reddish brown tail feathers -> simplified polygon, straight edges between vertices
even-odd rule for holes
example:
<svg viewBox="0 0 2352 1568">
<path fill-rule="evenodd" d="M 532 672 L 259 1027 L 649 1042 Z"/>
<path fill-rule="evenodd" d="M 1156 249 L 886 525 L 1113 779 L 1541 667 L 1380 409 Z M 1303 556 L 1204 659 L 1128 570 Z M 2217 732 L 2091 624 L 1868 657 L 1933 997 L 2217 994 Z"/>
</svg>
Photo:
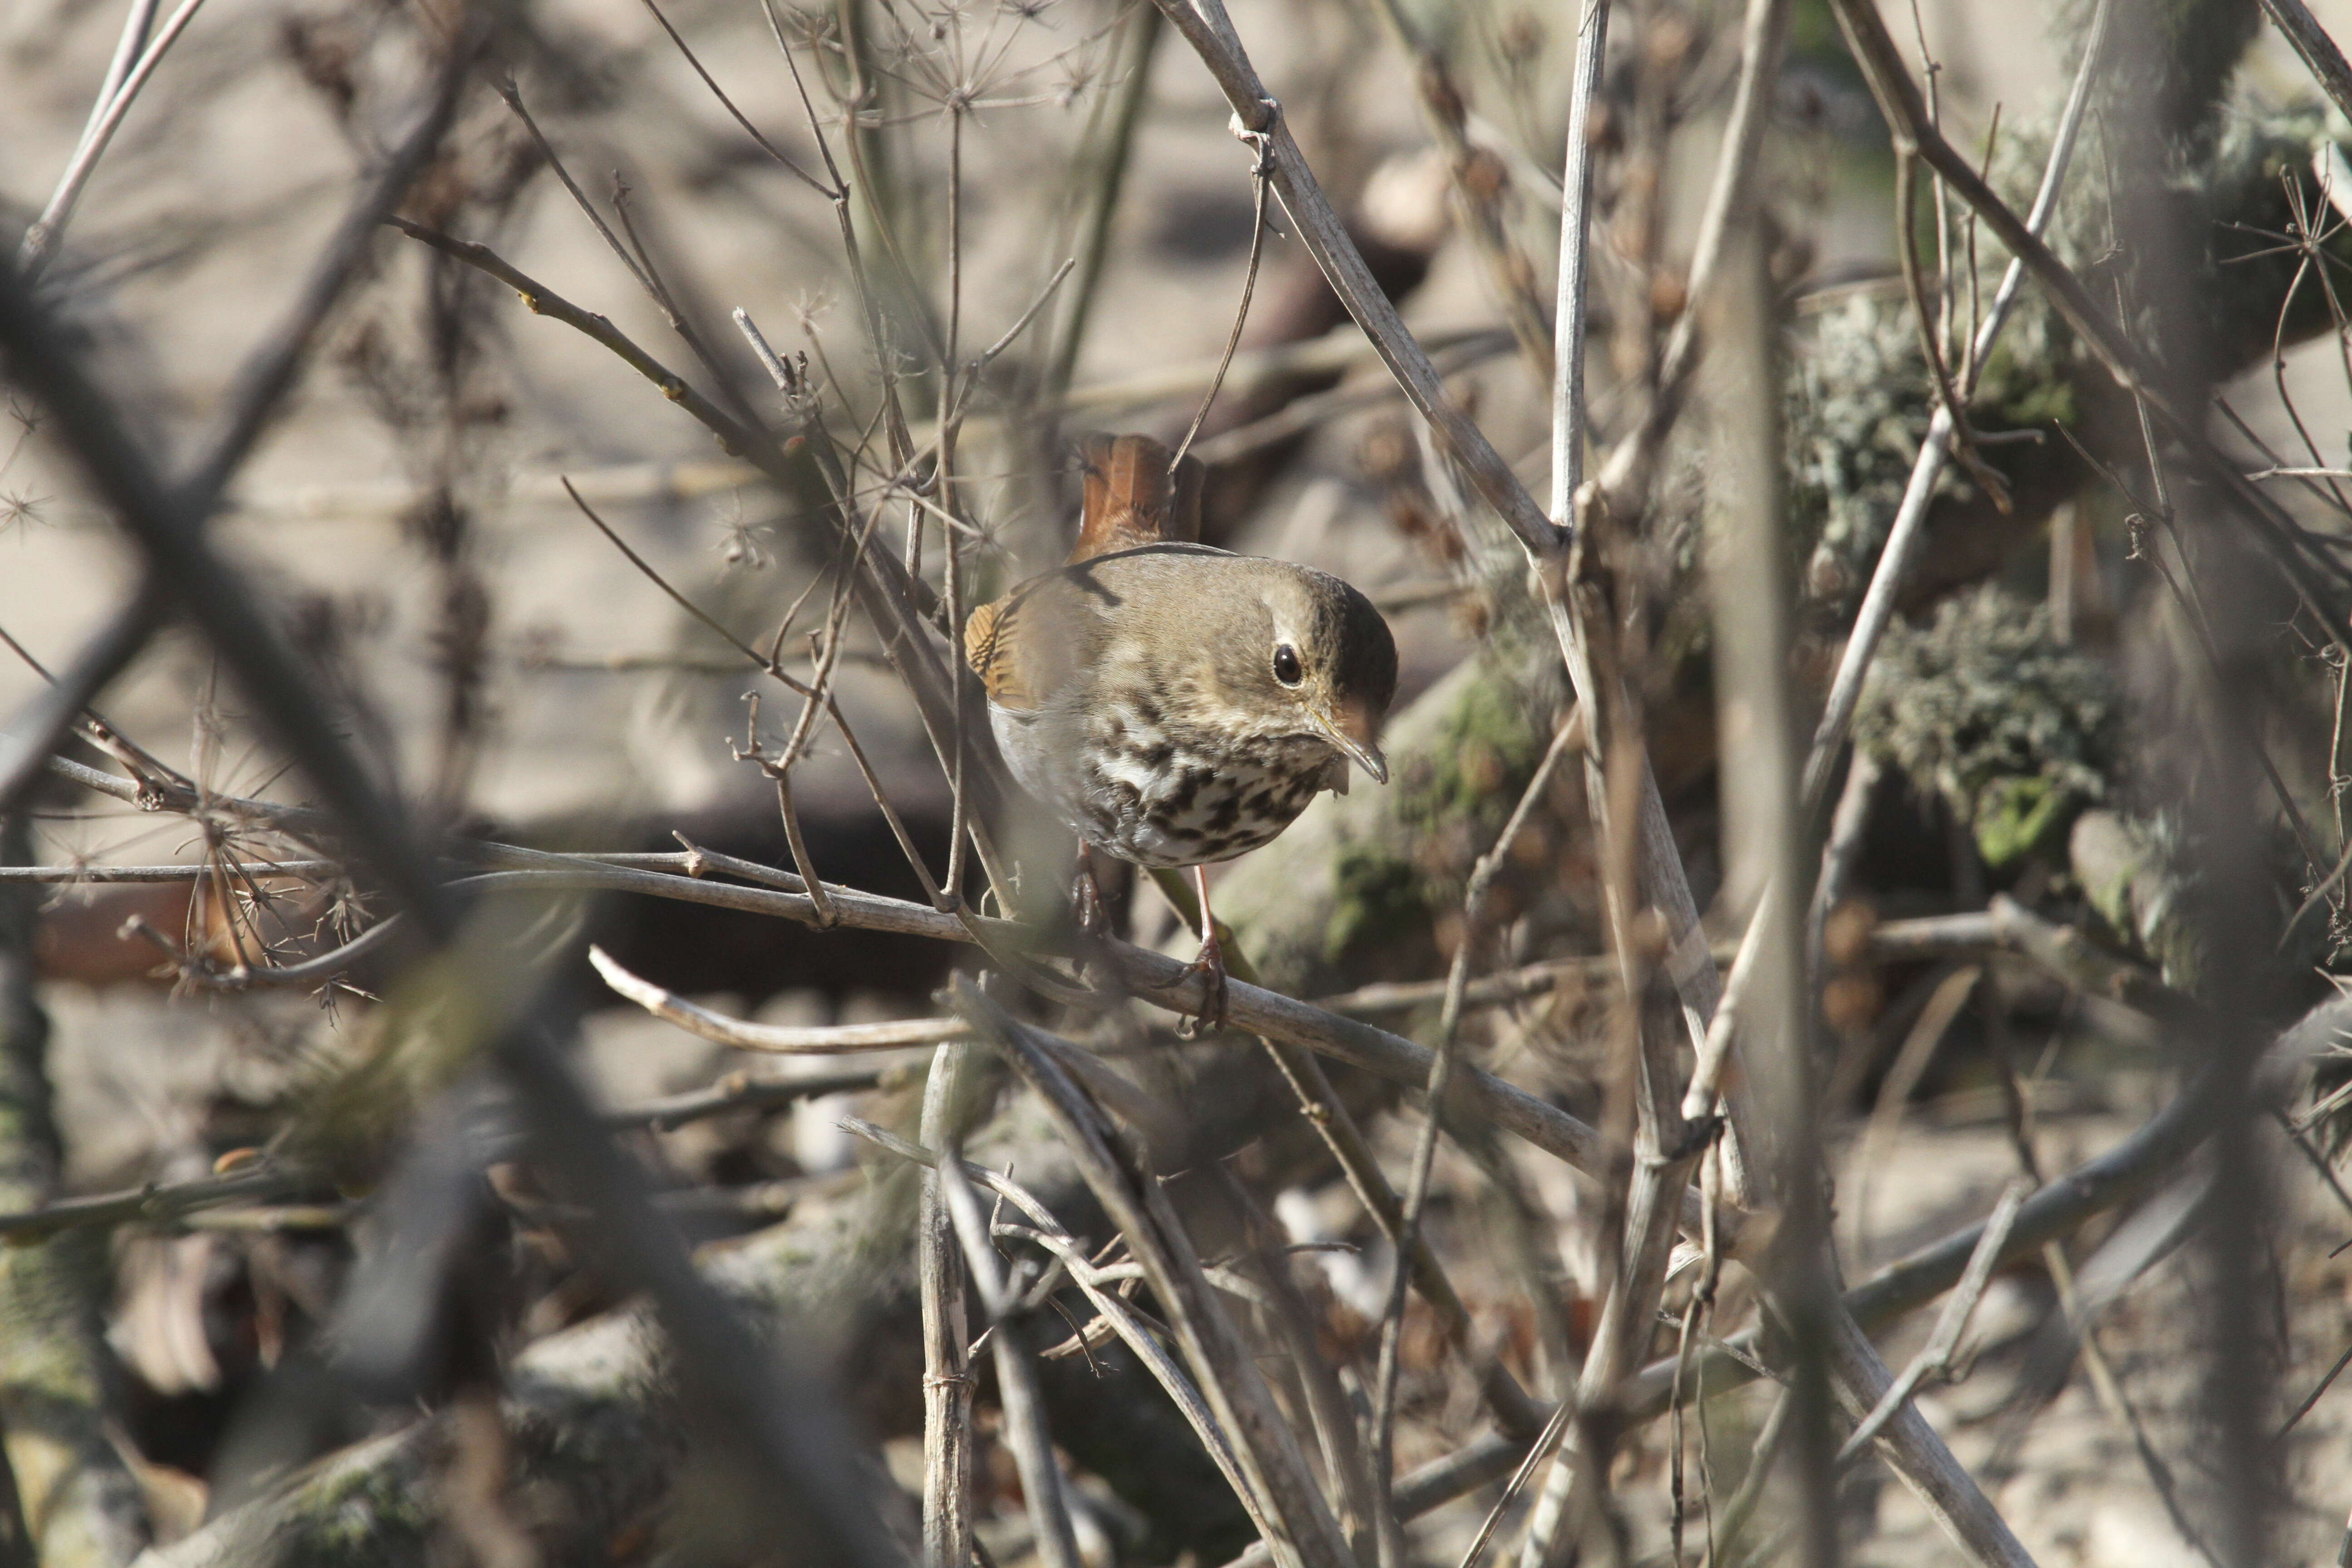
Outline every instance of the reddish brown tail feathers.
<svg viewBox="0 0 2352 1568">
<path fill-rule="evenodd" d="M 1162 542 L 1197 542 L 1200 536 L 1200 506 L 1204 468 L 1189 456 L 1170 474 L 1171 451 L 1148 436 L 1131 435 L 1089 437 L 1084 447 L 1084 493 L 1081 528 L 1070 561 L 1074 563 L 1111 552 Z"/>
</svg>

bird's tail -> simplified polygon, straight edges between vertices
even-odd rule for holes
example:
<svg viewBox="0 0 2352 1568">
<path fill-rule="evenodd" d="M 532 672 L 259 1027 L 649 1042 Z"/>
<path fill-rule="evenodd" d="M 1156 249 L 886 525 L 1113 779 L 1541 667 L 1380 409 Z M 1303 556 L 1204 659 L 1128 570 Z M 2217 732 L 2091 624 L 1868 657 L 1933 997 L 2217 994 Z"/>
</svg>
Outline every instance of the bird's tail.
<svg viewBox="0 0 2352 1568">
<path fill-rule="evenodd" d="M 1203 465 L 1188 456 L 1171 470 L 1171 452 L 1160 443 L 1142 434 L 1088 437 L 1084 448 L 1084 486 L 1081 527 L 1070 561 L 1076 563 L 1111 552 L 1166 542 L 1194 542 L 1200 538 Z"/>
</svg>

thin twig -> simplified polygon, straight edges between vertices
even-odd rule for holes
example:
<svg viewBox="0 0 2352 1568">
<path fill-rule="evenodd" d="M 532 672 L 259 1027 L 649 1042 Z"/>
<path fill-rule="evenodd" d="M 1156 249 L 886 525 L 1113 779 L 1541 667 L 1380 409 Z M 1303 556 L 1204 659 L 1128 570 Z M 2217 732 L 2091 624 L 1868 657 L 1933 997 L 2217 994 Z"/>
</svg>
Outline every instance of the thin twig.
<svg viewBox="0 0 2352 1568">
<path fill-rule="evenodd" d="M 919 1018 L 881 1023 L 803 1026 L 763 1025 L 729 1018 L 690 1002 L 631 973 L 593 943 L 588 949 L 589 961 L 614 992 L 653 1015 L 702 1038 L 734 1048 L 778 1054 L 844 1056 L 874 1049 L 939 1044 L 970 1037 L 971 1027 L 960 1018 Z"/>
<path fill-rule="evenodd" d="M 1949 450 L 1955 428 L 1951 408 L 1938 404 L 1914 462 L 1912 472 L 1841 658 L 1804 768 L 1805 799 L 1811 804 L 1825 794 L 1828 775 L 1844 741 L 1868 668 L 1893 613 Z M 2114 0 L 2099 0 L 2085 33 L 2083 52 L 2025 226 L 2032 235 L 2042 236 L 2054 218 L 2104 48 Z M 1968 357 L 1971 375 L 1982 370 L 2005 325 L 2027 268 L 2024 260 L 2013 257 L 1974 337 Z M 1965 380 L 1958 394 L 1966 396 L 1974 387 Z"/>
<path fill-rule="evenodd" d="M 1244 286 L 1226 343 L 1203 396 L 1171 458 L 1168 472 L 1176 473 L 1207 417 L 1234 359 L 1244 329 L 1263 256 L 1271 171 L 1272 140 L 1265 133 L 1235 128 L 1235 134 L 1255 153 L 1253 167 L 1253 226 Z"/>
<path fill-rule="evenodd" d="M 1472 1337 L 1473 1325 L 1466 1307 L 1426 1237 L 1416 1233 L 1407 1242 L 1402 1226 L 1402 1203 L 1382 1172 L 1370 1143 L 1312 1051 L 1297 1044 L 1261 1037 L 1261 1040 L 1300 1100 L 1302 1112 L 1326 1142 L 1348 1183 L 1379 1229 L 1409 1262 L 1412 1286 L 1435 1312 L 1450 1348 L 1467 1363 L 1479 1366 L 1481 1391 L 1499 1427 L 1518 1436 L 1531 1436 L 1542 1426 L 1549 1414 L 1527 1394 L 1499 1357 L 1477 1357 Z"/>
<path fill-rule="evenodd" d="M 58 243 L 83 189 L 128 111 L 177 38 L 194 18 L 204 0 L 183 0 L 158 34 L 138 53 L 135 65 L 117 83 L 116 75 L 123 64 L 120 47 L 74 156 L 38 217 L 24 233 L 16 259 L 17 268 L 28 280 L 37 279 Z M 152 16 L 153 0 L 138 0 L 122 38 L 130 43 L 132 25 L 143 34 L 146 17 Z"/>
<path fill-rule="evenodd" d="M 2262 10 L 2303 60 L 2319 85 L 2342 113 L 2352 118 L 2352 66 L 2302 0 L 2262 0 Z"/>
<path fill-rule="evenodd" d="M 758 444 L 752 434 L 614 326 L 607 317 L 581 309 L 506 262 L 485 245 L 457 239 L 396 216 L 384 220 L 404 234 L 491 275 L 516 290 L 526 308 L 570 325 L 614 353 L 715 434 L 731 455 L 752 458 Z M 577 497 L 567 481 L 564 489 Z"/>
<path fill-rule="evenodd" d="M 1981 1568 L 2034 1568 L 2034 1560 L 1941 1437 L 1911 1403 L 1900 1404 L 1878 1439 L 1884 1458 L 1942 1527 L 1952 1543 Z M 1853 1316 L 1842 1310 L 1832 1314 L 1826 1360 L 1841 1400 L 1856 1415 L 1879 1402 L 1893 1382 L 1892 1375 Z"/>
<path fill-rule="evenodd" d="M 177 1224 L 204 1210 L 238 1202 L 282 1200 L 319 1187 L 318 1180 L 263 1162 L 244 1165 L 229 1172 L 169 1184 L 151 1184 L 121 1192 L 63 1200 L 31 1212 L 0 1215 L 0 1237 L 14 1246 L 31 1245 L 71 1229 L 146 1223 L 163 1225 Z"/>
<path fill-rule="evenodd" d="M 991 1328 L 990 1338 L 1006 1442 L 1015 1459 L 1042 1568 L 1083 1568 L 1058 1463 L 1046 1426 L 1034 1359 L 1009 1317 L 1019 1294 L 1005 1278 L 987 1234 L 987 1226 L 960 1158 L 942 1158 L 932 1171 L 962 1248 L 969 1275 Z M 930 1538 L 929 1509 L 930 1483 L 927 1467 L 927 1550 Z"/>
<path fill-rule="evenodd" d="M 1223 1426 L 1236 1438 L 1237 1456 L 1261 1496 L 1279 1559 L 1309 1568 L 1344 1568 L 1349 1555 L 1326 1502 L 1311 1480 L 1293 1432 L 1280 1417 L 1263 1376 L 1202 1273 L 1189 1237 L 1154 1176 L 1139 1163 L 1137 1153 L 1034 1042 L 1034 1033 L 1006 1016 L 968 981 L 960 978 L 954 988 L 958 1008 L 989 1037 L 1024 1082 L 1039 1093 L 1086 1181 L 1149 1274 L 1150 1283 Z"/>
<path fill-rule="evenodd" d="M 1958 1287 L 1948 1299 L 1928 1342 L 1846 1438 L 1834 1461 L 1841 1467 L 1850 1462 L 1876 1437 L 1929 1375 L 1948 1375 L 1962 1333 L 1984 1291 L 2021 1205 L 2032 1189 L 2030 1181 L 2013 1180 L 2004 1189 L 1985 1226 Z"/>
<path fill-rule="evenodd" d="M 1964 468 L 1994 502 L 1997 510 L 2005 513 L 2011 508 L 2006 482 L 1984 462 L 1976 447 L 1961 397 L 1957 390 L 1927 300 L 1915 224 L 1917 157 L 1906 154 L 1898 157 L 1895 195 L 1897 250 L 1922 352 L 1939 407 L 1952 431 L 1950 445 Z M 1939 232 L 1945 224 L 1946 211 L 1940 184 L 1932 193 L 1937 205 Z M 1948 290 L 1944 321 L 1948 327 Z"/>
<path fill-rule="evenodd" d="M 2348 1364 L 2352 1366 L 2352 1344 L 2346 1348 L 2278 1428 L 2274 1438 L 2283 1440 L 2315 1405 Z"/>
<path fill-rule="evenodd" d="M 1588 438 L 1584 359 L 1591 268 L 1591 234 L 1595 159 L 1591 116 L 1605 64 L 1610 0 L 1584 0 L 1580 7 L 1565 153 L 1558 287 L 1554 318 L 1554 371 L 1551 390 L 1551 509 L 1554 518 L 1569 519 L 1583 480 L 1584 447 Z"/>
<path fill-rule="evenodd" d="M 897 1065 L 853 1071 L 783 1078 L 754 1078 L 740 1072 L 726 1075 L 709 1087 L 604 1112 L 603 1119 L 606 1126 L 667 1131 L 698 1121 L 744 1111 L 761 1112 L 784 1108 L 803 1100 L 877 1089 L 891 1090 L 911 1083 L 929 1053 L 908 1058 Z"/>
<path fill-rule="evenodd" d="M 1016 1206 L 1038 1226 L 1024 1237 L 1052 1254 L 1100 1314 L 1160 1383 L 1201 1438 L 1203 1447 L 1262 1533 L 1269 1534 L 1260 1503 L 1240 1465 L 1232 1441 L 1197 1387 L 1143 1321 L 1143 1315 L 1107 1286 L 1102 1275 L 1045 1205 L 1005 1175 L 968 1161 L 962 1163 L 963 1174 Z M 870 1123 L 851 1117 L 841 1123 L 846 1130 L 896 1154 L 933 1169 L 943 1163 L 937 1152 L 910 1143 Z M 1003 1235 L 1013 1227 L 999 1225 L 991 1229 Z"/>
<path fill-rule="evenodd" d="M 1572 743 L 1581 743 L 1587 728 L 1580 710 L 1559 724 L 1550 743 L 1493 846 L 1474 865 L 1465 893 L 1461 931 L 1454 956 L 1425 1092 L 1430 1110 L 1420 1131 L 1409 1173 L 1381 1332 L 1369 1450 L 1377 1504 L 1375 1522 L 1384 1568 L 1402 1562 L 1402 1537 L 1394 1521 L 1391 1496 L 1395 1406 L 1411 1255 L 1420 1241 L 1423 1218 L 1432 1182 L 1440 1120 L 1455 1067 L 1464 994 L 1475 953 L 1486 936 L 1486 908 L 1494 882 L 1523 828 L 1549 788 L 1554 767 Z"/>
<path fill-rule="evenodd" d="M 669 39 L 728 113 L 761 150 L 810 189 L 830 199 L 842 195 L 836 171 L 833 184 L 822 181 L 784 153 L 778 149 L 756 128 L 718 84 L 654 0 L 643 1 Z"/>
<path fill-rule="evenodd" d="M 54 751 L 101 689 L 127 667 L 157 631 L 162 618 L 162 595 L 151 579 L 143 579 L 130 599 L 117 608 L 67 667 L 63 677 L 46 686 L 16 710 L 0 731 L 0 818 L 9 815 L 45 771 Z"/>
<path fill-rule="evenodd" d="M 1275 191 L 1335 291 L 1415 405 L 1434 425 L 1450 453 L 1527 549 L 1546 561 L 1559 553 L 1565 535 L 1536 505 L 1498 452 L 1444 391 L 1441 379 L 1379 285 L 1313 174 L 1280 111 L 1244 51 L 1221 0 L 1152 0 L 1211 70 L 1243 131 L 1264 137 Z"/>
</svg>

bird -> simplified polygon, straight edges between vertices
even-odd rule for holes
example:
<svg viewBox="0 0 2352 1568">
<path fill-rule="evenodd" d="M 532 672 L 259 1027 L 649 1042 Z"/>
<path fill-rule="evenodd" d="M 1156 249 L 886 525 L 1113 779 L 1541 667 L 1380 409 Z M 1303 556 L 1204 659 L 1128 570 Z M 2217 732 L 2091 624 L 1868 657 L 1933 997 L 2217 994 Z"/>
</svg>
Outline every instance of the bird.
<svg viewBox="0 0 2352 1568">
<path fill-rule="evenodd" d="M 1204 869 L 1272 842 L 1322 790 L 1346 793 L 1352 766 L 1383 785 L 1390 771 L 1378 737 L 1397 683 L 1396 647 L 1388 625 L 1366 595 L 1337 576 L 1292 562 L 1238 554 L 1198 543 L 1202 466 L 1143 435 L 1096 436 L 1084 443 L 1081 528 L 1069 561 L 973 609 L 962 629 L 965 660 L 985 690 L 991 731 L 1014 780 L 1080 841 L 1077 903 L 1082 929 L 1100 924 L 1089 849 L 1148 868 L 1190 870 L 1197 891 L 1202 948 L 1190 969 L 1207 981 L 1206 1026 L 1223 1022 L 1227 984 Z"/>
</svg>

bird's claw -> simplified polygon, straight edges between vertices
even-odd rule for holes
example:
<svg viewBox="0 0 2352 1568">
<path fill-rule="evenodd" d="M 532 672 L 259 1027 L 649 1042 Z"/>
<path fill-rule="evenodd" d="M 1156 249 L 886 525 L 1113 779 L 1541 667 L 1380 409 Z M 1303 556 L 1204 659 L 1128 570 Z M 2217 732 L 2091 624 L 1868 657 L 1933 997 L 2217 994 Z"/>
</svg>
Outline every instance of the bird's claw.
<svg viewBox="0 0 2352 1568">
<path fill-rule="evenodd" d="M 1213 926 L 1194 961 L 1185 968 L 1179 981 L 1199 976 L 1204 984 L 1204 1003 L 1196 1016 L 1179 1024 L 1177 1030 L 1179 1037 L 1191 1040 L 1224 1028 L 1227 1019 L 1228 995 L 1227 974 L 1220 943 Z"/>
<path fill-rule="evenodd" d="M 1074 880 L 1071 894 L 1073 915 L 1078 933 L 1088 939 L 1099 938 L 1108 932 L 1110 921 L 1108 907 L 1089 864 L 1082 860 Z"/>
</svg>

